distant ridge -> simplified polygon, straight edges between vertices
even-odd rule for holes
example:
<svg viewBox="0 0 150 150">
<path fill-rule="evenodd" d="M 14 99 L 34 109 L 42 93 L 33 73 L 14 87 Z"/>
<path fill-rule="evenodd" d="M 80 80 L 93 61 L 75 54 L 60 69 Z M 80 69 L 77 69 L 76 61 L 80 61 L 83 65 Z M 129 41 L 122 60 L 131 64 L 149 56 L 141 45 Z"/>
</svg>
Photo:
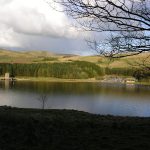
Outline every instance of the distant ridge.
<svg viewBox="0 0 150 150">
<path fill-rule="evenodd" d="M 138 55 L 127 57 L 119 59 L 115 59 L 115 60 L 110 62 L 110 60 L 105 57 L 99 55 L 83 56 L 72 54 L 54 53 L 49 51 L 35 50 L 19 50 L 21 51 L 13 50 L 9 50 L 2 48 L 0 50 L 0 63 L 45 63 L 62 62 L 81 61 L 85 61 L 94 63 L 100 66 L 101 67 L 108 67 L 108 63 L 110 68 L 130 68 L 133 66 L 129 65 L 138 61 L 140 63 L 150 55 L 150 53 L 142 53 Z M 147 65 L 150 65 L 150 61 L 148 59 L 147 61 Z"/>
<path fill-rule="evenodd" d="M 19 50 L 21 51 L 17 50 L 10 50 L 2 48 L 0 48 L 0 63 L 8 63 L 12 62 L 15 63 L 25 63 L 42 62 L 51 62 L 55 60 L 56 62 L 56 58 L 62 58 L 66 59 L 71 57 L 75 57 L 79 56 L 74 54 L 70 54 L 56 53 L 44 50 Z"/>
<path fill-rule="evenodd" d="M 80 55 L 73 54 L 59 53 L 55 53 L 50 51 L 42 50 L 11 50 L 3 48 L 0 48 L 0 53 L 5 52 L 3 53 L 7 52 L 14 53 L 20 54 L 18 53 L 23 54 L 37 55 L 44 56 L 44 55 L 51 56 L 78 56 Z"/>
</svg>

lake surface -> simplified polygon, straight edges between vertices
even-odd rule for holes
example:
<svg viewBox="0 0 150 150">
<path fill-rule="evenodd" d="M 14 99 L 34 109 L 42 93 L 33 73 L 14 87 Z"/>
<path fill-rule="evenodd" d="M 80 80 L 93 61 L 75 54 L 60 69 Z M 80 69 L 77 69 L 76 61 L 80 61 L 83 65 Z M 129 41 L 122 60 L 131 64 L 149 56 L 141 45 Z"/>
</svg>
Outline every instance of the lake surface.
<svg viewBox="0 0 150 150">
<path fill-rule="evenodd" d="M 150 117 L 150 86 L 136 85 L 127 85 L 115 84 L 93 83 L 70 83 L 72 82 L 67 83 L 45 82 L 38 82 L 18 81 L 12 82 L 0 81 L 0 105 L 6 105 L 15 107 L 28 108 L 42 108 L 43 106 L 42 95 L 46 95 L 47 99 L 44 102 L 44 108 L 55 109 L 72 109 L 79 110 L 96 114 L 107 114 L 125 116 L 141 116 Z"/>
</svg>

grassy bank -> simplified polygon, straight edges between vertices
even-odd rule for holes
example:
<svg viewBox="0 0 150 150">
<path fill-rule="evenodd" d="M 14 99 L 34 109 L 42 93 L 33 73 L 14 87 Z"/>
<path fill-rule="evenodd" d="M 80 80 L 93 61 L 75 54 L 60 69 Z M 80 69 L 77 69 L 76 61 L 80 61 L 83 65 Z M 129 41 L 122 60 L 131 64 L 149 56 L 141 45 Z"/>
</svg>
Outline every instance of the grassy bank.
<svg viewBox="0 0 150 150">
<path fill-rule="evenodd" d="M 43 82 L 99 82 L 102 80 L 96 80 L 95 78 L 83 79 L 64 79 L 58 78 L 44 77 L 16 77 L 16 81 L 28 81 Z"/>
<path fill-rule="evenodd" d="M 25 81 L 36 82 L 74 82 L 83 83 L 81 82 L 85 83 L 89 82 L 94 83 L 94 82 L 97 83 L 95 82 L 100 83 L 100 82 L 107 83 L 112 83 L 116 84 L 121 82 L 108 81 L 111 79 L 109 78 L 114 78 L 114 76 L 103 76 L 104 77 L 97 78 L 81 79 L 63 79 L 59 78 L 43 77 L 17 77 L 16 76 L 15 81 L 27 82 Z M 125 84 L 132 84 L 147 85 L 149 86 L 150 84 L 150 80 L 146 80 L 142 81 L 139 81 L 132 82 L 131 83 L 129 82 Z M 115 75 L 115 77 L 119 79 L 119 78 L 125 80 L 132 79 L 134 81 L 134 78 L 121 76 L 119 77 L 120 76 L 116 77 Z M 0 77 L 0 81 L 5 79 L 4 78 L 4 77 Z M 121 83 L 124 84 L 126 83 Z"/>
<path fill-rule="evenodd" d="M 29 81 L 33 82 L 31 81 L 36 82 L 81 82 L 79 83 L 84 82 L 94 82 L 92 83 L 96 82 L 101 83 L 99 82 L 114 83 L 119 83 L 121 82 L 117 81 L 119 82 L 113 81 L 115 77 L 116 78 L 121 79 L 125 81 L 126 79 L 127 81 L 130 80 L 135 82 L 128 83 L 130 82 L 126 83 L 127 84 L 137 84 L 146 85 L 150 85 L 150 81 L 149 79 L 140 81 L 137 81 L 135 78 L 126 76 L 106 76 L 108 75 L 97 78 L 80 79 L 64 79 L 60 78 L 44 77 L 17 77 L 15 78 L 17 82 L 18 81 Z M 112 77 L 113 80 L 111 82 L 109 81 Z M 0 77 L 0 80 L 4 79 L 2 78 L 4 77 Z M 123 83 L 122 81 L 122 84 L 126 84 L 125 83 L 125 82 Z"/>
<path fill-rule="evenodd" d="M 0 149 L 5 150 L 146 150 L 150 149 L 150 141 L 149 143 L 150 135 L 150 118 L 136 118 L 122 117 L 106 116 L 94 115 L 82 112 L 70 110 L 44 110 L 46 111 L 31 109 L 20 109 L 8 107 L 0 107 Z"/>
</svg>

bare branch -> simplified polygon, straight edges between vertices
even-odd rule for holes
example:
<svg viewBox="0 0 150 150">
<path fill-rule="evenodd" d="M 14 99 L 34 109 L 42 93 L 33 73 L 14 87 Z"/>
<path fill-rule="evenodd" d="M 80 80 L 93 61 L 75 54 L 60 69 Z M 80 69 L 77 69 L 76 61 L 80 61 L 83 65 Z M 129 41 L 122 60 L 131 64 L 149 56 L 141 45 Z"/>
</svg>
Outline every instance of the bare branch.
<svg viewBox="0 0 150 150">
<path fill-rule="evenodd" d="M 102 54 L 107 57 L 116 57 L 114 58 L 122 57 L 139 54 L 143 52 L 150 51 L 150 0 L 52 0 L 57 4 L 61 4 L 65 12 L 79 23 L 86 31 L 90 31 L 103 32 L 103 31 L 112 32 L 109 39 L 106 39 L 104 42 L 97 39 L 93 41 L 87 41 L 88 45 L 93 49 L 99 54 Z M 111 35 L 115 32 L 115 36 Z"/>
<path fill-rule="evenodd" d="M 78 20 L 81 24 L 81 25 L 90 30 L 95 31 L 146 31 L 150 31 L 150 1 L 148 0 L 141 1 L 133 0 L 117 0 L 119 1 L 111 0 L 52 0 L 56 3 L 58 3 L 63 6 L 64 10 L 68 15 L 73 17 L 73 18 Z M 107 28 L 106 24 L 111 24 L 111 28 Z"/>
</svg>

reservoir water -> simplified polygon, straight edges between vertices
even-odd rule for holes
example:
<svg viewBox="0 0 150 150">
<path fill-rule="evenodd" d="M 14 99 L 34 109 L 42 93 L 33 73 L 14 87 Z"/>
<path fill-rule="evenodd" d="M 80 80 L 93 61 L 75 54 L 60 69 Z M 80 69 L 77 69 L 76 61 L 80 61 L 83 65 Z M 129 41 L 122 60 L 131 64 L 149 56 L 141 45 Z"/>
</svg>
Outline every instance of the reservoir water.
<svg viewBox="0 0 150 150">
<path fill-rule="evenodd" d="M 83 111 L 96 114 L 106 114 L 124 116 L 141 116 L 150 117 L 150 86 L 138 85 L 113 84 L 99 83 L 87 83 L 65 82 L 40 82 L 18 81 L 12 82 L 0 81 L 0 106 L 4 105 L 23 108 L 35 108 L 54 109 L 71 109 Z M 45 96 L 45 98 L 42 97 Z"/>
</svg>

